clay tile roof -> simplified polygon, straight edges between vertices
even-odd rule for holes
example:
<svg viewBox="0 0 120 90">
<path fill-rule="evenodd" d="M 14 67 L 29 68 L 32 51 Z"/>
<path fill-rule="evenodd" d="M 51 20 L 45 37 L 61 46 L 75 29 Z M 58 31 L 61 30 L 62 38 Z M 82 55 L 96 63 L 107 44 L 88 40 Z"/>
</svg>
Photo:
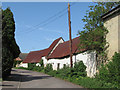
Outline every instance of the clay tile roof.
<svg viewBox="0 0 120 90">
<path fill-rule="evenodd" d="M 54 47 L 58 42 L 61 38 L 62 40 L 62 37 L 61 37 L 57 39 L 49 46 L 51 47 L 48 48 L 43 50 L 35 51 L 30 52 L 27 56 L 23 62 L 24 63 L 36 63 L 40 62 L 40 61 L 43 56 L 47 56 Z"/>
<path fill-rule="evenodd" d="M 46 56 L 47 54 L 47 50 L 49 49 L 45 49 L 43 50 L 37 51 L 33 51 L 29 53 L 23 62 L 24 63 L 35 63 L 40 62 L 42 56 Z"/>
<path fill-rule="evenodd" d="M 19 56 L 20 59 L 24 60 L 28 54 L 29 53 L 20 53 Z"/>
<path fill-rule="evenodd" d="M 48 59 L 55 58 L 61 58 L 67 56 L 71 55 L 70 54 L 69 43 L 69 41 L 66 41 L 66 42 L 59 44 L 53 52 L 48 58 Z M 80 51 L 85 51 L 85 49 L 78 50 L 79 41 L 80 43 L 79 37 L 75 37 L 77 38 L 72 39 L 72 53 L 74 54 L 79 52 Z"/>
<path fill-rule="evenodd" d="M 59 40 L 63 38 L 61 37 L 59 38 L 54 41 L 53 42 L 49 47 L 48 49 L 48 53 L 47 56 L 50 52 L 55 46 L 59 41 Z"/>
</svg>

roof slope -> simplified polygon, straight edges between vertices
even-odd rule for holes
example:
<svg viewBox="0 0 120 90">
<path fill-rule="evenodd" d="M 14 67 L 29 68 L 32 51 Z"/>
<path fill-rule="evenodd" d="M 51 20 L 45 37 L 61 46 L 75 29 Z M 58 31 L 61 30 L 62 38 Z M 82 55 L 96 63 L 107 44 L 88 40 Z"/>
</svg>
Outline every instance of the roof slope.
<svg viewBox="0 0 120 90">
<path fill-rule="evenodd" d="M 59 44 L 53 52 L 48 58 L 48 59 L 55 58 L 61 58 L 67 56 L 71 55 L 70 54 L 69 43 L 69 41 L 66 41 L 66 42 Z M 72 54 L 78 53 L 80 51 L 85 51 L 85 49 L 78 50 L 78 46 L 80 42 L 79 37 L 75 37 L 77 38 L 72 39 Z"/>
<path fill-rule="evenodd" d="M 46 56 L 47 54 L 47 49 L 43 49 L 45 50 L 35 51 L 30 52 L 23 62 L 24 63 L 35 63 L 40 62 L 42 56 Z"/>
<path fill-rule="evenodd" d="M 49 51 L 53 51 L 52 50 L 59 41 L 59 40 L 63 38 L 61 37 L 57 39 L 49 46 L 47 55 L 51 52 Z"/>
<path fill-rule="evenodd" d="M 48 48 L 43 50 L 35 51 L 30 52 L 27 56 L 23 62 L 24 63 L 36 63 L 40 62 L 40 61 L 43 56 L 47 56 L 54 47 L 59 41 L 59 40 L 63 38 L 61 37 L 57 39 L 49 46 L 51 47 Z"/>
<path fill-rule="evenodd" d="M 20 53 L 19 56 L 20 59 L 24 60 L 28 54 L 29 53 Z"/>
<path fill-rule="evenodd" d="M 118 13 L 120 14 L 120 5 L 118 5 L 118 6 L 107 12 L 100 17 L 104 20 L 111 16 L 113 16 L 113 14 Z"/>
</svg>

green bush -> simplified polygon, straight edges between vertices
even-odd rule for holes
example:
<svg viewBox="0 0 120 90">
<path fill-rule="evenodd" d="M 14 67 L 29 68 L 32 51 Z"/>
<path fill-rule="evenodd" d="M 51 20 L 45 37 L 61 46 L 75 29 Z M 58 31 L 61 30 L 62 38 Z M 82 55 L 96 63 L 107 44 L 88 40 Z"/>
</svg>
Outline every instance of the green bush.
<svg viewBox="0 0 120 90">
<path fill-rule="evenodd" d="M 86 66 L 84 65 L 83 61 L 79 61 L 81 62 L 76 62 L 74 67 L 73 70 L 74 73 L 78 75 L 76 76 L 81 76 L 85 77 L 87 74 L 86 70 Z"/>
<path fill-rule="evenodd" d="M 41 72 L 40 71 L 44 70 L 44 64 L 42 58 L 39 63 L 40 65 L 41 66 L 37 66 L 35 65 L 33 69 L 35 71 Z"/>
<path fill-rule="evenodd" d="M 116 53 L 116 51 L 113 57 L 111 63 L 110 61 L 108 65 L 107 65 L 109 73 L 110 81 L 111 83 L 118 84 L 118 85 L 120 89 L 120 53 Z"/>
<path fill-rule="evenodd" d="M 115 86 L 113 87 L 120 88 L 120 53 L 116 53 L 115 51 L 114 57 L 113 55 L 112 62 L 111 60 L 108 64 L 104 65 L 102 64 L 100 69 L 99 70 L 99 74 L 95 77 L 99 80 L 102 80 L 106 82 L 107 83 L 111 83 Z"/>
<path fill-rule="evenodd" d="M 56 70 L 54 70 L 47 72 L 47 73 L 52 76 L 56 76 L 57 72 Z"/>
<path fill-rule="evenodd" d="M 44 70 L 46 74 L 47 73 L 50 75 L 59 77 L 63 79 L 71 78 L 72 77 L 76 77 L 76 78 L 80 76 L 86 77 L 85 76 L 87 75 L 86 71 L 86 67 L 82 61 L 75 63 L 75 66 L 72 68 L 68 67 L 70 66 L 65 66 L 61 69 L 56 70 L 58 71 L 53 71 L 52 69 L 52 65 L 51 64 L 47 64 L 47 65 Z"/>
<path fill-rule="evenodd" d="M 56 71 L 57 76 L 63 78 L 63 79 L 67 77 L 71 77 L 71 68 L 69 67 L 65 67 Z"/>
<path fill-rule="evenodd" d="M 33 70 L 36 66 L 36 63 L 28 63 L 28 68 L 29 70 Z"/>
<path fill-rule="evenodd" d="M 52 65 L 53 64 L 47 64 L 45 68 L 44 67 L 44 72 L 47 73 L 53 70 Z"/>
<path fill-rule="evenodd" d="M 41 59 L 40 63 L 41 67 L 44 67 L 43 59 Z"/>
<path fill-rule="evenodd" d="M 96 77 L 98 80 L 102 80 L 108 82 L 109 82 L 109 73 L 106 65 L 101 64 L 101 67 L 99 69 L 99 74 L 96 75 Z"/>
<path fill-rule="evenodd" d="M 36 66 L 36 63 L 28 63 L 28 68 L 29 70 L 38 71 L 39 72 L 44 70 L 44 64 L 42 59 L 39 64 L 42 66 Z"/>
</svg>

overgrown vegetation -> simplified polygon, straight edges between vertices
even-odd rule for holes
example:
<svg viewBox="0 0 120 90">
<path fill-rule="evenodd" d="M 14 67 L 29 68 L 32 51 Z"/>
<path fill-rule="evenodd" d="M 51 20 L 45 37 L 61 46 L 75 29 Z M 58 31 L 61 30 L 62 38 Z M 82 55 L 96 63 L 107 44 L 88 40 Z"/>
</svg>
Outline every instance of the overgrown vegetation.
<svg viewBox="0 0 120 90">
<path fill-rule="evenodd" d="M 44 67 L 44 72 L 47 73 L 48 73 L 53 70 L 52 65 L 51 64 L 47 64 L 45 68 Z"/>
<path fill-rule="evenodd" d="M 52 65 L 50 64 L 48 64 L 44 69 L 42 66 L 42 70 L 41 67 L 35 66 L 35 64 L 30 64 L 30 66 L 31 67 L 27 68 L 20 67 L 16 69 L 24 69 L 36 71 L 41 72 L 43 72 L 52 76 L 61 78 L 62 79 L 67 80 L 74 83 L 82 86 L 86 88 L 90 88 L 94 89 L 93 88 L 97 90 L 103 88 L 109 88 L 120 89 L 120 71 L 119 73 L 120 69 L 120 53 L 115 53 L 115 55 L 113 57 L 112 61 L 105 65 L 102 64 L 100 68 L 99 69 L 99 73 L 97 73 L 97 75 L 93 78 L 91 78 L 87 77 L 86 68 L 86 67 L 83 63 L 82 61 L 75 63 L 74 67 L 73 68 L 67 67 L 69 66 L 65 66 L 61 69 L 56 70 L 58 71 L 52 69 Z M 43 62 L 42 59 L 41 62 Z M 34 65 L 34 67 L 32 66 Z M 35 69 L 36 68 L 38 69 Z"/>
<path fill-rule="evenodd" d="M 44 72 L 52 76 L 54 76 L 62 78 L 62 79 L 74 77 L 79 77 L 80 76 L 85 77 L 87 75 L 85 69 L 86 71 L 86 66 L 84 65 L 82 61 L 78 62 L 77 62 L 73 68 L 67 67 L 69 66 L 65 66 L 61 69 L 56 70 L 58 71 L 52 69 L 52 65 L 50 64 L 49 64 L 45 67 Z"/>
<path fill-rule="evenodd" d="M 115 51 L 114 57 L 113 55 L 112 62 L 111 60 L 108 64 L 104 65 L 102 64 L 101 68 L 99 70 L 99 74 L 95 77 L 99 80 L 100 80 L 104 81 L 108 83 L 112 83 L 114 86 L 115 87 L 119 88 L 120 90 L 120 53 L 116 53 Z"/>
<path fill-rule="evenodd" d="M 82 86 L 88 88 L 92 88 L 93 90 L 93 88 L 97 90 L 103 88 L 117 88 L 115 89 L 119 88 L 119 84 L 117 83 L 116 82 L 114 78 L 114 80 L 109 77 L 107 73 L 107 75 L 105 74 L 109 71 L 100 70 L 100 74 L 98 74 L 95 78 L 91 78 L 87 77 L 86 71 L 84 70 L 86 70 L 86 66 L 84 65 L 82 61 L 81 61 L 77 63 L 76 63 L 74 67 L 73 68 L 67 67 L 65 67 L 56 71 L 54 70 L 49 69 L 50 67 L 48 69 L 49 72 L 45 72 L 48 74 L 52 76 L 61 78 L 65 80 L 67 80 L 74 83 Z M 107 78 L 109 78 L 112 82 L 108 82 L 105 80 L 103 80 Z M 105 69 L 101 67 L 100 69 Z M 101 73 L 106 75 L 104 76 L 105 75 L 100 75 L 102 74 Z M 118 77 L 119 76 L 115 77 L 118 78 Z M 113 81 L 115 83 L 112 83 Z M 112 56 L 115 57 L 117 56 Z M 115 71 L 114 74 L 116 73 Z M 119 80 L 120 80 L 120 79 L 116 79 Z M 117 59 L 118 61 L 118 58 Z"/>
<path fill-rule="evenodd" d="M 87 10 L 86 12 L 86 16 L 85 14 L 84 19 L 82 19 L 85 24 L 83 30 L 84 28 L 84 31 L 80 31 L 79 30 L 78 35 L 80 35 L 80 43 L 79 48 L 81 49 L 85 49 L 85 48 L 92 51 L 96 51 L 96 52 L 98 56 L 98 65 L 100 65 L 102 63 L 106 62 L 107 59 L 105 50 L 106 50 L 109 45 L 107 41 L 106 40 L 106 35 L 108 32 L 108 30 L 104 27 L 103 23 L 104 23 L 102 19 L 101 18 L 102 15 L 110 10 L 120 4 L 120 2 L 97 2 L 96 5 L 90 6 L 89 7 L 90 10 Z"/>
<path fill-rule="evenodd" d="M 9 75 L 10 75 L 11 69 L 13 66 L 14 59 L 18 57 L 20 52 L 18 45 L 16 43 L 14 36 L 15 36 L 14 31 L 15 33 L 15 22 L 13 16 L 13 14 L 9 8 L 5 9 L 7 10 L 2 10 L 2 76 L 3 78 Z"/>
</svg>

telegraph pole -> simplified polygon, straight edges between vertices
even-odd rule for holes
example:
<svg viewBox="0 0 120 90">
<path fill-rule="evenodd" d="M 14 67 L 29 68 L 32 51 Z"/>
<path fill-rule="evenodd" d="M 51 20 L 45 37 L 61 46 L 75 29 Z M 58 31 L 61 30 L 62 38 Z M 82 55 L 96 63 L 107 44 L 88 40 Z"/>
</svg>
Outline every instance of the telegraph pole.
<svg viewBox="0 0 120 90">
<path fill-rule="evenodd" d="M 72 60 L 72 45 L 71 32 L 71 27 L 70 14 L 70 4 L 68 2 L 68 15 L 69 27 L 69 42 L 70 54 L 70 61 L 71 69 L 73 65 Z"/>
</svg>

